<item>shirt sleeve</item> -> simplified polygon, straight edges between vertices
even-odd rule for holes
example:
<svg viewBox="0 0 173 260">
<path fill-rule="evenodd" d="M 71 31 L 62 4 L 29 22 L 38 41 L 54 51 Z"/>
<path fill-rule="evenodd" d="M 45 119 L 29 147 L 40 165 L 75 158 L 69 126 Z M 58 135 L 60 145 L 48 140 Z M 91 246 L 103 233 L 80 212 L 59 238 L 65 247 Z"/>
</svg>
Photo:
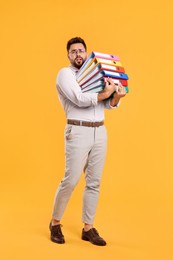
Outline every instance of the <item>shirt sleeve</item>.
<svg viewBox="0 0 173 260">
<path fill-rule="evenodd" d="M 76 78 L 72 71 L 68 68 L 64 68 L 60 70 L 57 76 L 56 83 L 57 90 L 61 92 L 64 96 L 74 104 L 79 107 L 85 107 L 96 106 L 98 101 L 97 95 L 99 94 L 95 93 L 82 93 L 81 89 L 79 85 L 76 80 Z"/>
<path fill-rule="evenodd" d="M 108 100 L 102 101 L 104 102 L 104 106 L 105 108 L 111 110 L 109 109 L 114 109 L 119 107 L 120 103 L 120 101 L 118 102 L 116 106 L 111 106 L 110 101 L 110 99 L 106 99 Z"/>
</svg>

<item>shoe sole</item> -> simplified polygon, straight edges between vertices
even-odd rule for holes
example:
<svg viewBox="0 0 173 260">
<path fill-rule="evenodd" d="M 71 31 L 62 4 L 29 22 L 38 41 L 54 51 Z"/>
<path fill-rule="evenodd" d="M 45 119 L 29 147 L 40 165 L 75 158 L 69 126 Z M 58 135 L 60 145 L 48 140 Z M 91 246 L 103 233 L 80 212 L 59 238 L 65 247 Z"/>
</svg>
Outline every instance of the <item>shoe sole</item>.
<svg viewBox="0 0 173 260">
<path fill-rule="evenodd" d="M 66 241 L 61 241 L 59 242 L 51 238 L 50 239 L 51 241 L 57 244 L 64 244 L 65 242 Z"/>
<path fill-rule="evenodd" d="M 106 246 L 106 242 L 105 244 L 98 244 L 91 241 L 86 237 L 82 237 L 82 240 L 87 241 L 93 244 L 93 245 L 102 246 Z"/>
</svg>

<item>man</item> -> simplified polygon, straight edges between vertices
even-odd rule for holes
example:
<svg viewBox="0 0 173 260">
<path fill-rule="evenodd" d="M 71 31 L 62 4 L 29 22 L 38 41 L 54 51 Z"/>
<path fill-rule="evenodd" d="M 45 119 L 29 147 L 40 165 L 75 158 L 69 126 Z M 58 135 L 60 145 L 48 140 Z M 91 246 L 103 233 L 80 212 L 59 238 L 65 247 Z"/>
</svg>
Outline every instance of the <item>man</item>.
<svg viewBox="0 0 173 260">
<path fill-rule="evenodd" d="M 57 190 L 55 198 L 52 219 L 50 224 L 51 238 L 52 241 L 60 244 L 65 243 L 64 235 L 62 233 L 60 222 L 71 195 L 80 178 L 82 171 L 84 171 L 85 175 L 86 184 L 83 196 L 83 207 L 82 220 L 84 224 L 84 227 L 82 231 L 82 240 L 88 241 L 96 245 L 105 246 L 106 242 L 99 234 L 93 225 L 99 193 L 100 181 L 105 159 L 107 138 L 106 130 L 104 124 L 104 108 L 112 109 L 118 106 L 120 98 L 124 97 L 126 93 L 125 89 L 122 85 L 116 86 L 111 79 L 108 79 L 105 87 L 102 93 L 82 93 L 81 89 L 76 80 L 76 74 L 87 58 L 87 49 L 84 40 L 79 37 L 76 37 L 69 40 L 67 44 L 68 59 L 71 63 L 69 67 L 61 69 L 58 74 L 56 84 L 60 100 L 65 111 L 67 120 L 67 124 L 65 130 L 65 146 L 66 164 L 64 177 L 61 182 Z M 114 91 L 113 98 L 108 99 Z"/>
</svg>

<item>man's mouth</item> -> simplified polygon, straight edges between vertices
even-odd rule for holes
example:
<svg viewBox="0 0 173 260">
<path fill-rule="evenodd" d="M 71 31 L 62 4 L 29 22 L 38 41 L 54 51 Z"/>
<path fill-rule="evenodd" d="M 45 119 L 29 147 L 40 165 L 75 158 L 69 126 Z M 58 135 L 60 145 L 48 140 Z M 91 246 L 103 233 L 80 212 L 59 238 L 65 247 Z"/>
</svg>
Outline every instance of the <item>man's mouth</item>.
<svg viewBox="0 0 173 260">
<path fill-rule="evenodd" d="M 78 56 L 75 60 L 77 63 L 83 61 L 83 59 L 79 57 Z"/>
</svg>

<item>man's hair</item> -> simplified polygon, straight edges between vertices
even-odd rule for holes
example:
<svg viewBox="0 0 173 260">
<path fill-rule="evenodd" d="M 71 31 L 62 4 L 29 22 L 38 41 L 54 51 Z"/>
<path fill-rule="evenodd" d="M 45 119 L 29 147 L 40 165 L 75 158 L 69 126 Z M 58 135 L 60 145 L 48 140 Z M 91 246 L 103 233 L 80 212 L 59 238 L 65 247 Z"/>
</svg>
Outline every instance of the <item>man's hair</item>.
<svg viewBox="0 0 173 260">
<path fill-rule="evenodd" d="M 71 45 L 76 43 L 80 43 L 84 45 L 86 51 L 87 49 L 85 42 L 82 38 L 78 37 L 75 37 L 71 39 L 67 42 L 67 47 L 66 45 L 67 49 L 67 53 L 69 50 Z"/>
</svg>

